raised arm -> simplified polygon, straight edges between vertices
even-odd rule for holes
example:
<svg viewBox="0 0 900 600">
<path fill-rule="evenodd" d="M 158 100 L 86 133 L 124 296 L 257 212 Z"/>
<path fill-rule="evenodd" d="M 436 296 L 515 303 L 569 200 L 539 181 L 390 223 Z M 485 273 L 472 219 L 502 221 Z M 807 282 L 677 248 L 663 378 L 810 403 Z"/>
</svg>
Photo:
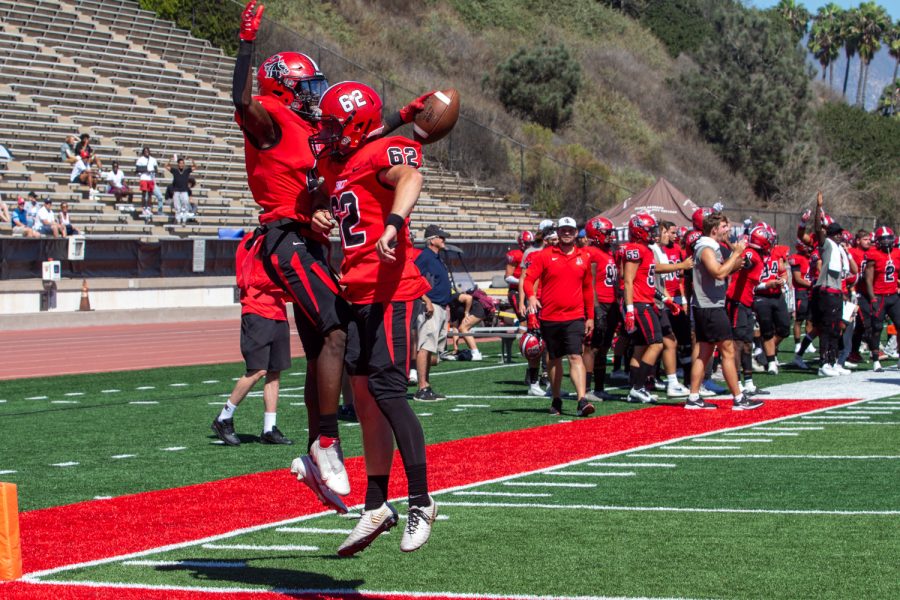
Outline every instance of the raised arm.
<svg viewBox="0 0 900 600">
<path fill-rule="evenodd" d="M 277 140 L 277 134 L 273 120 L 260 103 L 252 100 L 252 60 L 253 44 L 257 35 L 265 8 L 255 0 L 250 0 L 243 11 L 241 20 L 239 49 L 234 68 L 232 98 L 240 126 L 254 144 L 261 148 L 271 147 Z"/>
</svg>

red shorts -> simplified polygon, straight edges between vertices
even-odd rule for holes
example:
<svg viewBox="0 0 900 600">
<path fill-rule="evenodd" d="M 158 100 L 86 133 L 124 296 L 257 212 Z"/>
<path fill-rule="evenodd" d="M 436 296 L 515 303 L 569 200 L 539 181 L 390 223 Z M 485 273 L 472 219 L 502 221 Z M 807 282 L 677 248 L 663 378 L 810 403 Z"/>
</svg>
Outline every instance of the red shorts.
<svg viewBox="0 0 900 600">
<path fill-rule="evenodd" d="M 139 185 L 141 192 L 153 192 L 155 187 L 155 182 L 152 180 L 140 180 Z"/>
</svg>

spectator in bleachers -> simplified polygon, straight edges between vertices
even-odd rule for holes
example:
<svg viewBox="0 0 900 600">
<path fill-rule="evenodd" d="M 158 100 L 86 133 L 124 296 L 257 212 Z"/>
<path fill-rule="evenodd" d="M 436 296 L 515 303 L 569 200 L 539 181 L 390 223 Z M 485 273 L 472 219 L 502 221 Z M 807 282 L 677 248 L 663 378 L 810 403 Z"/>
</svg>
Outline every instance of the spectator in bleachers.
<svg viewBox="0 0 900 600">
<path fill-rule="evenodd" d="M 94 178 L 93 171 L 89 165 L 90 155 L 88 150 L 82 150 L 77 155 L 70 177 L 70 183 L 79 184 L 87 185 L 90 199 L 96 198 L 97 192 L 94 188 Z"/>
<path fill-rule="evenodd" d="M 2 197 L 0 197 L 0 222 L 12 224 L 12 217 L 10 212 L 7 206 L 5 201 L 2 200 Z"/>
<path fill-rule="evenodd" d="M 60 147 L 60 159 L 68 164 L 74 165 L 77 159 L 77 154 L 75 150 L 76 139 L 74 135 L 68 135 L 64 143 Z"/>
<path fill-rule="evenodd" d="M 87 152 L 87 159 L 86 161 L 89 166 L 94 166 L 99 169 L 102 168 L 102 163 L 95 153 L 93 148 L 90 144 L 90 135 L 86 133 L 81 133 L 80 140 L 75 146 L 75 152 L 76 156 L 83 156 Z"/>
<path fill-rule="evenodd" d="M 172 174 L 173 207 L 175 214 L 175 220 L 177 224 L 186 224 L 188 218 L 193 216 L 191 212 L 190 193 L 190 187 L 189 180 L 196 166 L 192 158 L 190 167 L 186 166 L 184 158 L 178 158 L 177 154 L 173 157 L 176 161 L 176 165 L 173 169 L 171 162 L 167 162 L 164 168 Z"/>
<path fill-rule="evenodd" d="M 27 217 L 27 227 L 36 228 L 36 216 L 40 206 L 36 193 L 32 191 L 28 193 L 28 197 L 24 205 Z"/>
<path fill-rule="evenodd" d="M 32 227 L 28 225 L 28 219 L 25 204 L 25 199 L 19 196 L 17 200 L 17 207 L 12 211 L 11 222 L 13 229 L 13 234 L 20 234 L 32 238 L 37 238 L 41 236 Z"/>
<path fill-rule="evenodd" d="M 75 228 L 71 223 L 68 208 L 68 202 L 63 201 L 60 206 L 60 212 L 57 217 L 57 221 L 60 227 L 63 231 L 63 237 L 71 235 L 79 235 L 80 231 Z"/>
<path fill-rule="evenodd" d="M 58 223 L 56 218 L 52 209 L 52 200 L 48 197 L 43 200 L 43 206 L 38 210 L 35 229 L 42 235 L 55 237 L 67 237 L 65 229 Z"/>
<path fill-rule="evenodd" d="M 151 154 L 151 149 L 147 146 L 143 146 L 141 155 L 136 162 L 136 170 L 140 178 L 140 184 L 142 208 L 142 218 L 148 218 L 152 217 L 152 211 L 150 205 L 150 198 L 154 193 L 156 175 L 159 169 L 157 160 Z M 160 200 L 160 210 L 162 203 Z"/>
<path fill-rule="evenodd" d="M 133 202 L 133 194 L 127 186 L 125 182 L 126 175 L 119 165 L 118 161 L 112 160 L 112 170 L 103 175 L 108 183 L 108 192 L 115 196 L 116 202 L 120 202 L 127 197 L 128 202 Z"/>
</svg>

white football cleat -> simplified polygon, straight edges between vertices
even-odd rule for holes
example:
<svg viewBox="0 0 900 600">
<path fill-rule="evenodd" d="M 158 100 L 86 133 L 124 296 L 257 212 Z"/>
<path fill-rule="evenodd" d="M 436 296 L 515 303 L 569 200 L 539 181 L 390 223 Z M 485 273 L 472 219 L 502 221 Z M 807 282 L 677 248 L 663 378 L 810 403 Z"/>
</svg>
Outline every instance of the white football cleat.
<svg viewBox="0 0 900 600">
<path fill-rule="evenodd" d="M 777 375 L 779 372 L 778 364 L 777 361 L 773 361 L 769 363 L 768 368 L 767 370 L 769 374 Z"/>
<path fill-rule="evenodd" d="M 471 351 L 471 360 L 474 361 L 481 361 L 483 360 L 483 356 L 481 352 L 480 351 L 476 349 Z"/>
<path fill-rule="evenodd" d="M 351 556 L 365 549 L 382 533 L 386 532 L 397 525 L 399 519 L 397 512 L 390 503 L 385 502 L 379 508 L 369 511 L 364 511 L 358 522 L 348 537 L 339 547 L 337 551 L 338 555 L 342 557 Z"/>
<path fill-rule="evenodd" d="M 304 455 L 293 460 L 291 464 L 290 470 L 299 480 L 310 488 L 324 505 L 335 510 L 341 514 L 346 514 L 348 509 L 339 496 L 330 489 L 323 483 L 318 469 L 309 455 Z"/>
<path fill-rule="evenodd" d="M 848 375 L 852 373 L 853 372 L 848 369 L 844 368 L 844 366 L 837 363 L 832 367 L 838 372 L 839 375 Z"/>
<path fill-rule="evenodd" d="M 310 454 L 320 473 L 322 480 L 326 486 L 339 495 L 344 496 L 350 494 L 350 486 L 349 479 L 343 464 L 343 457 L 339 440 L 335 440 L 329 448 L 321 448 L 318 437 L 310 449 Z"/>
<path fill-rule="evenodd" d="M 545 396 L 545 392 L 538 383 L 533 383 L 529 385 L 527 395 L 532 396 L 536 396 L 543 397 Z"/>
<path fill-rule="evenodd" d="M 633 403 L 639 403 L 650 404 L 655 402 L 652 394 L 643 389 L 632 388 L 629 392 L 627 399 L 628 402 Z"/>
<path fill-rule="evenodd" d="M 429 497 L 431 504 L 425 507 L 410 507 L 407 517 L 407 522 L 403 534 L 400 547 L 403 552 L 411 552 L 416 550 L 425 544 L 428 540 L 430 536 L 432 525 L 437 516 L 437 505 L 433 498 Z"/>
<path fill-rule="evenodd" d="M 818 375 L 828 377 L 836 377 L 841 374 L 835 369 L 833 365 L 829 364 L 823 364 L 818 370 Z"/>
<path fill-rule="evenodd" d="M 884 370 L 880 362 L 881 361 L 876 360 L 873 364 L 872 371 L 875 372 L 883 372 Z"/>
<path fill-rule="evenodd" d="M 690 394 L 690 390 L 681 384 L 676 382 L 676 383 L 668 385 L 666 390 L 668 398 L 681 398 L 686 397 Z"/>
</svg>

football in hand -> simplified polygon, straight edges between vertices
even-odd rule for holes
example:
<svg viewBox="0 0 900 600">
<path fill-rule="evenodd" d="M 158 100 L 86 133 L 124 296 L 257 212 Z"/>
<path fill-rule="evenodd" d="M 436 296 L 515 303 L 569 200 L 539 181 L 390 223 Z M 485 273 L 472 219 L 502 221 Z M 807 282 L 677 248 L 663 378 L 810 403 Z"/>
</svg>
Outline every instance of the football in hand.
<svg viewBox="0 0 900 600">
<path fill-rule="evenodd" d="M 416 141 L 425 144 L 436 142 L 449 134 L 458 120 L 460 105 L 459 93 L 453 88 L 437 92 L 426 99 L 423 110 L 416 115 L 414 122 L 414 137 Z"/>
</svg>

